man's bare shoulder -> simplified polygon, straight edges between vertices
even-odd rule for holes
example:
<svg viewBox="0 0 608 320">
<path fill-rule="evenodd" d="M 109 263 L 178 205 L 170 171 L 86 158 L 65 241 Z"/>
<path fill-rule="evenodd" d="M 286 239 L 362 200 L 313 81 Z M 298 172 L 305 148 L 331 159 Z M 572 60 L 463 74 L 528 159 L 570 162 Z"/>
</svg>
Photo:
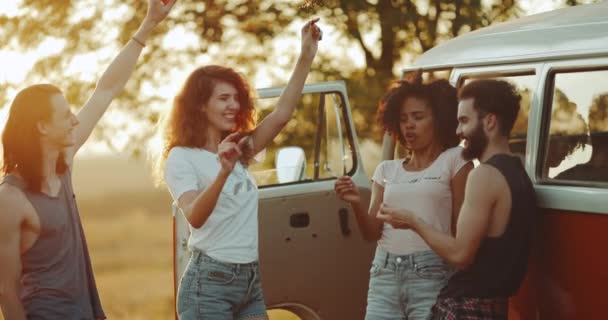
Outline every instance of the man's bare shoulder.
<svg viewBox="0 0 608 320">
<path fill-rule="evenodd" d="M 504 177 L 499 170 L 492 166 L 482 163 L 470 171 L 467 181 L 467 189 L 482 192 L 486 195 L 500 190 L 506 185 L 506 181 Z"/>
<path fill-rule="evenodd" d="M 27 199 L 22 191 L 18 188 L 14 186 L 5 183 L 0 185 L 0 224 L 7 224 L 13 222 L 17 222 L 24 218 L 26 211 L 26 207 Z"/>
<path fill-rule="evenodd" d="M 21 189 L 12 185 L 7 183 L 2 183 L 4 184 L 0 184 L 0 203 L 9 202 L 14 202 L 16 203 L 25 199 L 25 195 Z"/>
</svg>

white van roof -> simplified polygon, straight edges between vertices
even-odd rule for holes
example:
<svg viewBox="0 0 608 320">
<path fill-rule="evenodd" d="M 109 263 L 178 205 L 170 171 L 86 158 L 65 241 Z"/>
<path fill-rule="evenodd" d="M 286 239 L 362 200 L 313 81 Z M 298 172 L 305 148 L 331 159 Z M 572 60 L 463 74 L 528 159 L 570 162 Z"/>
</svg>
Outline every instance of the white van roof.
<svg viewBox="0 0 608 320">
<path fill-rule="evenodd" d="M 567 58 L 577 56 L 608 56 L 608 1 L 601 3 L 571 7 L 524 17 L 473 31 L 438 45 L 417 58 L 412 66 L 403 71 L 419 68 L 430 69 L 439 69 L 451 67 L 526 62 Z"/>
</svg>

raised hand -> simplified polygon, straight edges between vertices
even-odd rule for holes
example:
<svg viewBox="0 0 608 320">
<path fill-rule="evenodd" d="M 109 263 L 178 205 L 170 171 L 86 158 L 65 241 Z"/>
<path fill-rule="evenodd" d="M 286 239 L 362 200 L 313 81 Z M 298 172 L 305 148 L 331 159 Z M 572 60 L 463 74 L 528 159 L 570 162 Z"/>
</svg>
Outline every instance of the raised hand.
<svg viewBox="0 0 608 320">
<path fill-rule="evenodd" d="M 320 28 L 315 24 L 319 21 L 319 17 L 309 21 L 302 27 L 301 32 L 301 57 L 309 59 L 313 59 L 316 54 L 318 47 L 318 43 L 322 38 L 322 32 Z"/>
<path fill-rule="evenodd" d="M 240 142 L 239 144 L 240 150 L 242 153 L 240 160 L 245 163 L 249 163 L 253 159 L 255 155 L 254 150 L 253 140 L 250 132 L 239 132 L 239 134 L 235 136 L 235 140 Z M 245 139 L 245 141 L 242 140 Z"/>
<path fill-rule="evenodd" d="M 241 137 L 242 133 L 236 132 L 229 135 L 223 140 L 220 143 L 218 147 L 218 155 L 223 172 L 229 173 L 232 171 L 236 163 L 240 158 L 244 152 L 242 150 L 246 148 L 249 141 L 249 136 L 245 136 Z"/>
<path fill-rule="evenodd" d="M 352 180 L 350 176 L 342 176 L 336 180 L 334 188 L 338 197 L 343 200 L 348 202 L 352 204 L 360 203 L 361 199 L 359 190 L 356 184 Z"/>
<path fill-rule="evenodd" d="M 177 0 L 148 0 L 148 8 L 146 16 L 144 21 L 148 21 L 152 24 L 155 25 L 162 21 L 169 13 L 173 7 Z"/>
</svg>

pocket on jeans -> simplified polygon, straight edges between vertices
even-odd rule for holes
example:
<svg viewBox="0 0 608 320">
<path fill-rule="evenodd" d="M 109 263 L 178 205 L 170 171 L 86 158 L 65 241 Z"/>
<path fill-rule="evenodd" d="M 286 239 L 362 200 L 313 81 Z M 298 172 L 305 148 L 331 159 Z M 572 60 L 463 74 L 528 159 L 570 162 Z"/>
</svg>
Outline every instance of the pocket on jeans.
<svg viewBox="0 0 608 320">
<path fill-rule="evenodd" d="M 417 276 L 424 279 L 440 280 L 445 279 L 448 275 L 448 270 L 444 264 L 430 264 L 426 265 L 417 265 L 415 269 Z"/>
<path fill-rule="evenodd" d="M 209 282 L 214 284 L 225 285 L 229 284 L 233 282 L 236 276 L 234 272 L 217 268 L 213 268 L 205 270 L 205 280 Z"/>
</svg>

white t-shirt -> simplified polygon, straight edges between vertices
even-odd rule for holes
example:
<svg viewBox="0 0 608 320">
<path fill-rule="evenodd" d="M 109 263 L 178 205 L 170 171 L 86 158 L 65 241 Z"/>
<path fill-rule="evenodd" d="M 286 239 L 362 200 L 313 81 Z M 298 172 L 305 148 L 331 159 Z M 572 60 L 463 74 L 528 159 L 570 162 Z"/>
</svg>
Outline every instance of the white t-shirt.
<svg viewBox="0 0 608 320">
<path fill-rule="evenodd" d="M 258 190 L 254 180 L 245 167 L 238 161 L 222 189 L 215 207 L 207 220 L 201 228 L 195 228 L 190 225 L 191 234 L 188 243 L 189 249 L 197 249 L 217 260 L 232 263 L 246 263 L 258 261 Z M 219 173 L 221 166 L 217 154 L 198 148 L 174 147 L 169 151 L 164 172 L 164 179 L 175 202 L 187 191 L 201 191 L 211 185 Z"/>
<path fill-rule="evenodd" d="M 383 161 L 378 165 L 373 176 L 372 180 L 384 188 L 384 194 L 383 201 L 387 206 L 397 208 L 409 210 L 436 229 L 446 233 L 451 233 L 452 199 L 450 181 L 467 162 L 461 156 L 462 147 L 453 147 L 440 154 L 430 166 L 420 171 L 408 171 L 403 168 L 404 159 Z M 390 224 L 384 223 L 382 236 L 378 243 L 381 248 L 390 253 L 402 255 L 431 249 L 419 235 L 412 230 L 394 229 Z"/>
</svg>

